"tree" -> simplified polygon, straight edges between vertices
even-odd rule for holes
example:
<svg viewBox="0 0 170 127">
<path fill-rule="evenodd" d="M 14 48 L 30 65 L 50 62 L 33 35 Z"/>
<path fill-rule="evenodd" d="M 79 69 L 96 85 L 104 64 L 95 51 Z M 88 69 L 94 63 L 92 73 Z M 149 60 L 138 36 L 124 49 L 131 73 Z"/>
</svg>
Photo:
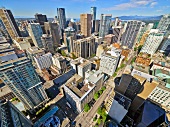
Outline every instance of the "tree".
<svg viewBox="0 0 170 127">
<path fill-rule="evenodd" d="M 116 77 L 117 75 L 116 71 L 113 75 L 113 77 Z"/>
<path fill-rule="evenodd" d="M 66 54 L 64 50 L 61 50 L 61 54 L 62 56 L 66 56 Z"/>
<path fill-rule="evenodd" d="M 91 109 L 90 108 L 89 104 L 85 104 L 84 109 L 85 112 L 87 112 Z"/>
<path fill-rule="evenodd" d="M 137 49 L 137 47 L 135 47 L 134 50 L 135 52 Z"/>
<path fill-rule="evenodd" d="M 97 122 L 100 126 L 101 121 L 100 117 Z"/>
<path fill-rule="evenodd" d="M 134 57 L 131 62 L 132 65 L 135 61 L 137 59 L 135 58 L 137 57 Z"/>
<path fill-rule="evenodd" d="M 70 53 L 72 54 L 72 58 L 75 59 L 77 58 L 74 53 Z"/>
<path fill-rule="evenodd" d="M 138 45 L 138 55 L 141 50 L 143 46 L 144 45 L 140 45 L 139 47 Z"/>
<path fill-rule="evenodd" d="M 100 96 L 103 92 L 102 90 L 99 90 L 99 91 Z"/>
<path fill-rule="evenodd" d="M 102 113 L 102 108 L 100 106 L 97 111 L 97 112 L 100 116 Z"/>
<path fill-rule="evenodd" d="M 104 91 L 106 88 L 104 85 L 101 89 Z"/>
<path fill-rule="evenodd" d="M 96 101 L 99 97 L 99 93 L 98 92 L 94 94 L 94 98 Z"/>
</svg>

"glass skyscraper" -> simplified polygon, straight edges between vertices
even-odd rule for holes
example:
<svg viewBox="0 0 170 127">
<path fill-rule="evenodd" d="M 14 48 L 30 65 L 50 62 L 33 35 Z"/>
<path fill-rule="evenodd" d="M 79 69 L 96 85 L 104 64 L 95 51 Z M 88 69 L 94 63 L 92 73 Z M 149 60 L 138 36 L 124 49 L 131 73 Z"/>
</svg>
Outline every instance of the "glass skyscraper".
<svg viewBox="0 0 170 127">
<path fill-rule="evenodd" d="M 91 10 L 92 20 L 96 20 L 96 12 L 97 8 L 95 7 L 91 7 Z"/>
<path fill-rule="evenodd" d="M 66 21 L 65 8 L 57 8 L 57 12 L 60 26 L 60 27 L 63 31 L 65 27 L 66 29 Z"/>
<path fill-rule="evenodd" d="M 24 57 L 18 59 L 9 61 L 4 63 L 0 64 L 0 77 L 3 81 L 12 91 L 20 101 L 22 101 L 25 106 L 28 110 L 33 111 L 47 100 L 48 98 L 42 86 L 42 83 L 39 78 L 31 62 L 28 58 Z"/>
<path fill-rule="evenodd" d="M 109 32 L 109 30 L 112 16 L 111 14 L 105 15 L 106 14 L 101 14 L 100 26 L 99 35 L 99 36 L 104 38 L 106 34 L 107 35 Z"/>
</svg>

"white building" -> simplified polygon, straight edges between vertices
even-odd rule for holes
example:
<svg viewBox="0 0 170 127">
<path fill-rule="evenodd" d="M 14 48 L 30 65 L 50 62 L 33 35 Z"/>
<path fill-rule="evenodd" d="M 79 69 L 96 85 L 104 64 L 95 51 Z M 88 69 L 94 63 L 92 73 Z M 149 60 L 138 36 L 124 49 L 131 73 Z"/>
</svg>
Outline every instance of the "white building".
<svg viewBox="0 0 170 127">
<path fill-rule="evenodd" d="M 162 33 L 150 33 L 149 36 L 148 36 L 146 41 L 143 46 L 141 50 L 141 52 L 147 53 L 151 55 L 152 55 L 156 52 L 162 41 L 164 36 Z"/>
<path fill-rule="evenodd" d="M 21 50 L 28 50 L 26 49 L 31 48 L 31 43 L 30 45 L 29 39 L 33 40 L 31 38 L 27 37 L 19 37 L 14 40 L 13 38 L 13 40 L 14 44 Z"/>
<path fill-rule="evenodd" d="M 71 65 L 78 75 L 79 75 L 84 78 L 85 76 L 85 72 L 89 70 L 91 70 L 91 62 L 90 61 L 80 57 L 70 62 Z"/>
<path fill-rule="evenodd" d="M 46 54 L 39 56 L 38 55 L 34 56 L 34 59 L 37 65 L 40 70 L 45 68 L 49 68 L 52 64 L 52 54 L 50 53 L 46 53 Z"/>
<path fill-rule="evenodd" d="M 101 58 L 99 70 L 100 70 L 104 73 L 108 74 L 108 75 L 112 76 L 116 70 L 117 67 L 121 56 L 120 52 L 122 51 L 115 49 L 117 48 L 112 48 L 111 51 L 104 52 L 101 56 Z"/>
</svg>

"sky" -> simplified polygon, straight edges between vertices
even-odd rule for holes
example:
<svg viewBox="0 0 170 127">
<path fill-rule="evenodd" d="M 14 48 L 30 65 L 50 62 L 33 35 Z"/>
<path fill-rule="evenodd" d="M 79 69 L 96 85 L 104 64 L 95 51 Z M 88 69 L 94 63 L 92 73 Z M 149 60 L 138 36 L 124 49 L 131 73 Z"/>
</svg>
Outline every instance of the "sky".
<svg viewBox="0 0 170 127">
<path fill-rule="evenodd" d="M 101 14 L 112 14 L 112 17 L 123 16 L 132 16 L 136 15 L 143 16 L 156 16 L 170 13 L 170 0 L 0 0 L 0 7 L 5 7 L 6 9 L 10 9 L 15 17 L 18 16 L 29 17 L 33 17 L 37 13 L 41 13 L 47 15 L 48 18 L 52 18 L 57 15 L 57 8 L 59 8 L 64 7 L 66 12 L 66 17 L 69 18 L 79 18 L 81 13 L 90 13 L 90 7 L 94 6 L 97 7 L 97 18 L 99 19 Z"/>
</svg>

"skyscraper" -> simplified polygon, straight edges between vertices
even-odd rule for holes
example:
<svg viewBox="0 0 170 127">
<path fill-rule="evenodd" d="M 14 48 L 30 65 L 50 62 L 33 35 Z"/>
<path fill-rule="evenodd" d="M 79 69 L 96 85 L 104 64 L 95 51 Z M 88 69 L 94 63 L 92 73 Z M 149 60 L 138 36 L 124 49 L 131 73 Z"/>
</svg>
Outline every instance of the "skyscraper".
<svg viewBox="0 0 170 127">
<path fill-rule="evenodd" d="M 60 34 L 60 29 L 58 24 L 57 23 L 53 23 L 45 22 L 44 25 L 46 35 L 47 34 L 51 34 L 52 35 L 52 39 L 54 44 L 54 48 L 56 49 L 60 43 L 60 37 L 61 39 Z"/>
<path fill-rule="evenodd" d="M 45 24 L 43 23 L 48 21 L 46 15 L 44 15 L 36 13 L 35 16 L 35 20 L 36 18 L 37 23 L 40 23 L 40 25 L 44 25 Z"/>
<path fill-rule="evenodd" d="M 57 8 L 57 12 L 60 26 L 61 30 L 62 29 L 66 28 L 66 21 L 65 8 Z"/>
<path fill-rule="evenodd" d="M 109 32 L 109 30 L 112 16 L 111 14 L 105 15 L 106 14 L 101 14 L 100 26 L 99 35 L 99 36 L 104 38 L 106 34 L 107 35 Z"/>
<path fill-rule="evenodd" d="M 1 101 L 0 104 L 0 126 L 3 127 L 24 127 L 24 126 L 28 127 L 32 127 L 33 124 L 32 123 L 29 119 L 25 117 L 23 113 L 22 113 L 9 101 L 5 102 L 7 101 Z"/>
<path fill-rule="evenodd" d="M 92 19 L 91 14 L 81 14 L 80 16 L 81 30 L 82 33 L 85 37 L 89 37 L 91 34 L 91 25 L 92 27 L 91 22 L 91 17 Z"/>
<path fill-rule="evenodd" d="M 43 48 L 43 43 L 42 45 L 41 37 L 43 33 L 41 27 L 39 23 L 29 23 L 28 26 L 28 30 L 29 34 L 31 37 L 35 46 L 41 48 Z"/>
<path fill-rule="evenodd" d="M 21 58 L 3 63 L 0 64 L 0 77 L 3 82 L 8 86 L 19 100 L 25 105 L 26 109 L 27 109 L 31 112 L 35 111 L 36 107 L 37 108 L 46 102 L 48 98 L 42 86 L 42 83 L 39 78 L 31 62 L 28 58 L 24 57 Z"/>
<path fill-rule="evenodd" d="M 96 12 L 97 8 L 95 7 L 91 7 L 91 10 L 92 20 L 96 20 Z"/>
<path fill-rule="evenodd" d="M 151 55 L 152 55 L 156 52 L 162 41 L 164 37 L 165 36 L 161 33 L 150 33 L 149 36 L 148 36 L 146 41 L 143 46 L 141 50 L 141 52 L 147 53 Z"/>
<path fill-rule="evenodd" d="M 0 10 L 0 17 L 2 20 L 11 38 L 14 39 L 17 37 L 21 37 L 21 35 L 18 27 L 13 16 L 12 12 L 9 10 L 2 8 Z"/>
<path fill-rule="evenodd" d="M 170 14 L 166 14 L 168 15 L 164 15 L 161 19 L 158 25 L 157 29 L 158 29 L 163 32 L 166 32 L 168 29 L 170 32 Z"/>
<path fill-rule="evenodd" d="M 129 21 L 128 20 L 126 29 L 122 36 L 121 43 L 123 46 L 127 46 L 128 48 L 132 49 L 133 46 L 135 42 L 136 37 L 140 29 L 143 25 L 145 25 L 143 22 L 139 21 Z"/>
</svg>

